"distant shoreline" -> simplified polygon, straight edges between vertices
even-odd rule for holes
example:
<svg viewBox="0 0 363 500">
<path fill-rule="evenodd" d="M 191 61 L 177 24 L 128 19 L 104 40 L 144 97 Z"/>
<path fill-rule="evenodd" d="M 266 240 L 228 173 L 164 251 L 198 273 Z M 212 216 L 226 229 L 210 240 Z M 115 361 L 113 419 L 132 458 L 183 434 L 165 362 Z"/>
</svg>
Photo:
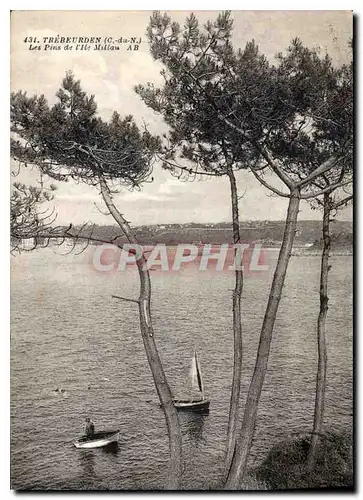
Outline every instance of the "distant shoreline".
<svg viewBox="0 0 363 500">
<path fill-rule="evenodd" d="M 306 248 L 294 248 L 292 254 L 292 256 L 306 257 L 311 256 L 321 256 L 322 250 L 317 248 L 312 249 Z M 353 254 L 353 248 L 338 248 L 336 249 L 332 249 L 330 252 L 330 256 L 352 256 Z"/>
</svg>

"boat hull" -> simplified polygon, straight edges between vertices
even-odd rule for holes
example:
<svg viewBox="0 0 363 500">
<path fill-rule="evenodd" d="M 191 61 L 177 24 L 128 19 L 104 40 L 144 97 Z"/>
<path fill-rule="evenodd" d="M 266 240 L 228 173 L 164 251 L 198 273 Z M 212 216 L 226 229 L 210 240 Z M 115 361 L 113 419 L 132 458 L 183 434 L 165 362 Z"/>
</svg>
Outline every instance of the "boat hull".
<svg viewBox="0 0 363 500">
<path fill-rule="evenodd" d="M 179 410 L 197 412 L 205 412 L 209 411 L 210 400 L 206 399 L 202 400 L 186 400 L 174 399 L 173 402 L 174 402 L 174 406 Z"/>
<path fill-rule="evenodd" d="M 74 442 L 74 446 L 79 449 L 89 449 L 100 448 L 105 447 L 118 442 L 119 436 L 119 430 L 115 431 L 105 431 L 97 433 L 91 438 L 83 437 Z"/>
</svg>

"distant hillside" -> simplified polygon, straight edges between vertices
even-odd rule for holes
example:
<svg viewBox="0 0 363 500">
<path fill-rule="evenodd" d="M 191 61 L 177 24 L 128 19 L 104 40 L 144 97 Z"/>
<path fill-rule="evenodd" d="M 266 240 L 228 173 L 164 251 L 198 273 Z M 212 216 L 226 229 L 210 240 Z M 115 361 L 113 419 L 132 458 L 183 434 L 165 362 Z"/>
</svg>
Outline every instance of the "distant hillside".
<svg viewBox="0 0 363 500">
<path fill-rule="evenodd" d="M 151 244 L 162 243 L 171 245 L 179 243 L 189 243 L 198 242 L 218 244 L 233 242 L 231 223 L 203 224 L 190 223 L 188 224 L 165 224 L 142 226 L 133 228 L 140 242 L 144 244 Z M 241 235 L 244 242 L 256 242 L 268 246 L 278 246 L 283 238 L 284 221 L 249 221 L 240 224 Z M 304 246 L 308 244 L 316 244 L 321 238 L 321 221 L 298 221 L 295 246 Z M 332 224 L 331 234 L 339 237 L 341 242 L 352 240 L 353 225 L 351 221 L 337 221 Z M 92 237 L 108 240 L 118 235 L 120 231 L 117 226 L 95 226 Z M 124 237 L 120 237 L 119 242 L 125 241 Z"/>
</svg>

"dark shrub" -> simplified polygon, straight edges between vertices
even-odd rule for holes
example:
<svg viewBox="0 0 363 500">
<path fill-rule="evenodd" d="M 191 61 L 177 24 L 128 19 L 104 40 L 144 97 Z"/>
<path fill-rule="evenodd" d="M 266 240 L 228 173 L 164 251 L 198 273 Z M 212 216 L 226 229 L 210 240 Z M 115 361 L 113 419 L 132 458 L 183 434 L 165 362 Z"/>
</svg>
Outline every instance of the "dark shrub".
<svg viewBox="0 0 363 500">
<path fill-rule="evenodd" d="M 353 449 L 352 436 L 347 433 L 340 433 L 330 432 L 321 437 L 315 465 L 312 471 L 308 471 L 306 460 L 309 447 L 309 436 L 286 440 L 279 443 L 273 447 L 264 461 L 254 472 L 257 479 L 265 483 L 271 490 L 306 488 L 353 488 Z"/>
</svg>

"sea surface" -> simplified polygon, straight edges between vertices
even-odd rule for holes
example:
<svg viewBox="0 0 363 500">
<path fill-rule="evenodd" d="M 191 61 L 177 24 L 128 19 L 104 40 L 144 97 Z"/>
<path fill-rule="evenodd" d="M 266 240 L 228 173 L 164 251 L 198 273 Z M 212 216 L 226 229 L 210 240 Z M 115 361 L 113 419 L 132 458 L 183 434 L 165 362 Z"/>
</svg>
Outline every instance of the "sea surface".
<svg viewBox="0 0 363 500">
<path fill-rule="evenodd" d="M 112 293 L 132 298 L 138 297 L 138 280 L 135 270 L 106 273 L 95 271 L 92 266 L 92 248 L 79 255 L 63 255 L 67 250 L 46 248 L 12 257 L 11 319 L 11 484 L 14 489 L 67 490 L 163 489 L 168 471 L 168 443 L 163 413 L 159 406 L 140 336 L 136 304 L 111 298 Z M 198 350 L 206 393 L 211 399 L 209 416 L 180 414 L 183 437 L 185 468 L 183 479 L 183 488 L 207 489 L 218 482 L 224 455 L 232 370 L 233 346 L 231 305 L 234 277 L 232 272 L 207 270 L 202 272 L 190 267 L 184 271 L 172 273 L 151 272 L 153 290 L 152 309 L 156 339 L 168 379 L 176 396 L 185 389 L 193 349 Z M 316 326 L 319 303 L 319 256 L 292 256 L 275 327 L 269 364 L 258 413 L 258 420 L 250 461 L 250 467 L 262 461 L 273 444 L 288 436 L 308 432 L 312 427 L 316 362 Z M 328 318 L 328 382 L 325 424 L 331 430 L 352 430 L 352 256 L 331 257 L 329 313 Z M 245 280 L 242 303 L 244 347 L 242 396 L 244 401 L 253 369 L 259 334 L 277 256 L 277 251 L 269 251 L 269 271 L 248 275 Z M 73 447 L 73 441 L 82 434 L 85 416 L 91 416 L 98 430 L 119 428 L 121 432 L 118 450 L 110 452 L 99 450 L 81 451 Z M 65 391 L 63 396 L 54 390 L 58 388 Z"/>
</svg>

